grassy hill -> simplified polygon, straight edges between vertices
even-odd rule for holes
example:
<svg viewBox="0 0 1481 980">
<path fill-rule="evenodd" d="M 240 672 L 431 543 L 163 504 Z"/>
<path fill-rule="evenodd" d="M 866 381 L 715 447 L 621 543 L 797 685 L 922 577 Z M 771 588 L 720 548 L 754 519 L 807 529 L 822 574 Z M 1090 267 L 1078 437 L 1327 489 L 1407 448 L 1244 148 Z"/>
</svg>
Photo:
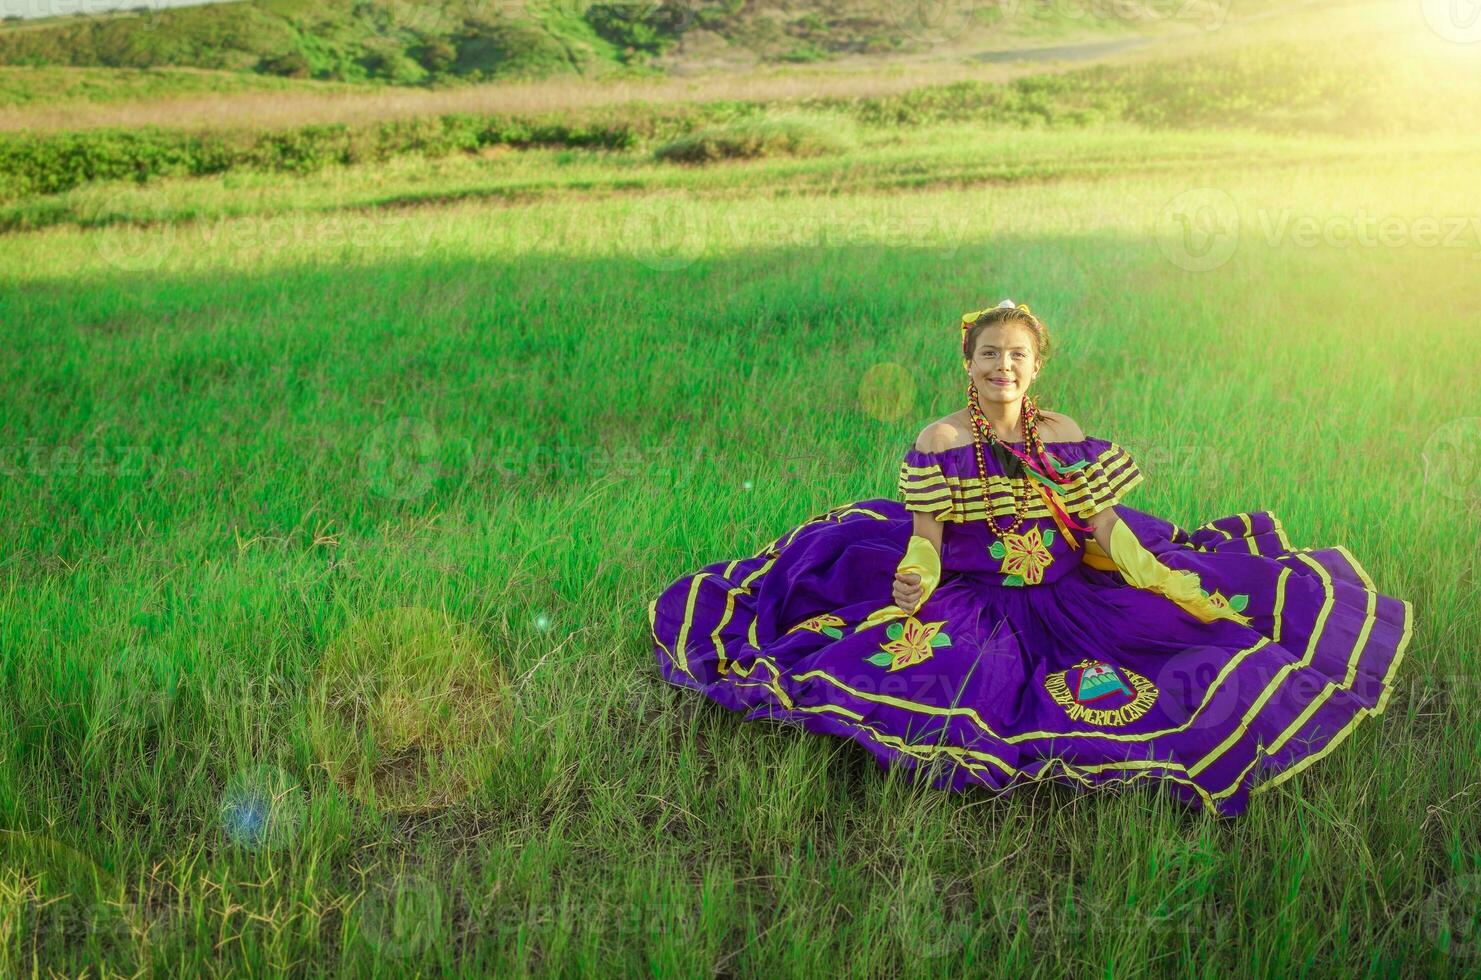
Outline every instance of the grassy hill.
<svg viewBox="0 0 1481 980">
<path fill-rule="evenodd" d="M 1249 30 L 1230 29 L 1200 48 L 1189 38 L 1167 39 L 1133 59 L 1001 80 L 969 78 L 906 87 L 869 89 L 858 72 L 833 72 L 850 83 L 841 90 L 761 89 L 709 90 L 705 98 L 649 98 L 657 81 L 667 90 L 693 87 L 693 79 L 649 79 L 631 86 L 598 81 L 471 85 L 439 92 L 395 90 L 382 84 L 292 79 L 246 72 L 180 68 L 0 68 L 0 97 L 8 91 L 7 75 L 66 76 L 113 93 L 131 85 L 142 97 L 131 105 L 109 100 L 102 112 L 106 125 L 53 130 L 17 124 L 46 115 L 65 117 L 58 105 L 41 102 L 0 115 L 0 228 L 40 227 L 81 213 L 72 202 L 36 202 L 90 185 L 250 173 L 310 174 L 329 168 L 383 164 L 404 156 L 434 159 L 540 147 L 617 153 L 630 160 L 700 165 L 739 158 L 833 154 L 832 129 L 845 124 L 883 133 L 946 124 L 1033 129 L 1130 125 L 1159 131 L 1212 129 L 1351 136 L 1468 132 L 1481 107 L 1471 56 L 1441 46 L 1430 34 L 1398 42 L 1391 20 L 1331 15 L 1335 7 L 1305 25 L 1269 19 Z M 142 93 L 171 85 L 200 85 L 210 98 L 148 98 Z M 564 90 L 578 85 L 610 96 L 595 102 Z M 271 118 L 242 106 L 279 105 Z M 1326 50 L 1312 45 L 1315 35 L 1338 41 Z M 214 94 L 209 86 L 238 84 L 244 89 Z M 489 90 L 526 89 L 501 101 Z M 40 98 L 39 82 L 21 93 Z M 193 113 L 209 125 L 185 125 Z M 312 86 L 339 91 L 295 92 Z M 110 75 L 125 81 L 109 90 Z M 813 120 L 800 127 L 798 112 Z"/>
<path fill-rule="evenodd" d="M 580 58 L 531 18 L 500 16 L 497 3 L 474 0 L 424 4 L 338 0 L 304 3 L 293 0 L 255 0 L 244 2 L 106 17 L 72 17 L 41 25 L 15 23 L 0 32 L 0 63 L 15 65 L 56 65 L 144 68 L 167 66 L 234 70 L 289 77 L 414 84 L 436 77 L 486 77 L 493 74 L 548 73 L 568 66 Z M 616 62 L 614 50 L 592 51 L 592 56 Z M 596 49 L 600 39 L 590 30 L 589 47 Z"/>
<path fill-rule="evenodd" d="M 231 70 L 294 78 L 415 85 L 566 74 L 653 73 L 675 67 L 687 41 L 704 57 L 766 63 L 811 62 L 846 55 L 886 55 L 928 51 L 961 38 L 1038 39 L 1124 34 L 1170 27 L 1208 29 L 1228 12 L 1227 4 L 1192 0 L 1171 12 L 1153 5 L 1108 5 L 1096 14 L 1064 10 L 1063 5 L 1002 0 L 959 6 L 903 3 L 898 0 L 825 0 L 802 7 L 779 0 L 473 0 L 244 0 L 220 5 L 7 23 L 0 27 L 0 65 L 131 68 L 182 67 Z"/>
</svg>

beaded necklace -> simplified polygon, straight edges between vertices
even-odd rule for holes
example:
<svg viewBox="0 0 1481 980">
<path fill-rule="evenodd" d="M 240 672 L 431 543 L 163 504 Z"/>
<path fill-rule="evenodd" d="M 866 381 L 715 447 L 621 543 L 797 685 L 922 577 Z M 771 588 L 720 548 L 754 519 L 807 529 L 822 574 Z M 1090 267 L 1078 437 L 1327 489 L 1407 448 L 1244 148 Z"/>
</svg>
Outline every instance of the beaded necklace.
<svg viewBox="0 0 1481 980">
<path fill-rule="evenodd" d="M 993 514 L 982 447 L 985 436 L 989 445 L 1000 445 L 1015 456 L 1020 456 L 998 438 L 989 421 L 981 414 L 974 381 L 968 384 L 968 402 L 972 424 L 974 448 L 988 528 L 996 536 L 1000 538 L 1014 533 L 1027 515 L 1028 503 L 1021 491 L 1030 491 L 1028 468 L 1034 460 L 1043 460 L 1045 451 L 1038 433 L 1036 421 L 1037 407 L 1029 396 L 1024 396 L 1022 412 L 1027 458 L 1019 457 L 1024 462 L 1024 472 L 1022 481 L 1009 477 L 1013 487 L 1013 523 L 1006 528 L 998 528 L 996 515 Z"/>
</svg>

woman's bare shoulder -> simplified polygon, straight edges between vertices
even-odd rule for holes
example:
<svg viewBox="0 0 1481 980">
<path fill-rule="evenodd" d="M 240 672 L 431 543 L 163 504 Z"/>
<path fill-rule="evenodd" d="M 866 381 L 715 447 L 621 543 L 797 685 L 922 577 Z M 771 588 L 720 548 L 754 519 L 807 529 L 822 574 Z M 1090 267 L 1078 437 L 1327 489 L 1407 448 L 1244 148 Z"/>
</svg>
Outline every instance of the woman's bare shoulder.
<svg viewBox="0 0 1481 980">
<path fill-rule="evenodd" d="M 964 411 L 958 411 L 931 422 L 922 429 L 916 440 L 915 447 L 920 452 L 939 452 L 971 444 L 972 440 L 970 427 Z"/>
<path fill-rule="evenodd" d="M 915 447 L 920 452 L 940 452 L 969 445 L 973 443 L 970 419 L 964 408 L 931 422 L 922 429 L 916 440 Z M 1074 419 L 1065 414 L 1045 410 L 1039 414 L 1039 433 L 1042 441 L 1061 443 L 1082 441 L 1086 438 L 1082 429 Z"/>
<path fill-rule="evenodd" d="M 1040 438 L 1046 442 L 1081 442 L 1086 438 L 1084 432 L 1076 421 L 1070 417 L 1061 413 L 1044 411 L 1040 417 Z"/>
</svg>

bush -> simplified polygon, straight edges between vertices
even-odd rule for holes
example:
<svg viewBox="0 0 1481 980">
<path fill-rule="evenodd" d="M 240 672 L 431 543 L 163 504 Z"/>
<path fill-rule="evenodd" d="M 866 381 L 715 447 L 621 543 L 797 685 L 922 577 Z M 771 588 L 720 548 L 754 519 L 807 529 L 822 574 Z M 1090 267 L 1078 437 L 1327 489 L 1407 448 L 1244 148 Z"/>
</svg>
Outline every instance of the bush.
<svg viewBox="0 0 1481 980">
<path fill-rule="evenodd" d="M 259 63 L 257 70 L 261 73 L 297 78 L 308 78 L 311 74 L 311 66 L 303 54 L 294 51 L 264 59 Z"/>
<path fill-rule="evenodd" d="M 52 134 L 0 134 L 0 200 L 59 193 L 90 182 L 129 179 L 141 182 L 163 176 L 205 176 L 239 169 L 306 174 L 328 166 L 378 162 L 403 154 L 437 157 L 501 144 L 520 147 L 547 146 L 616 150 L 633 147 L 639 136 L 633 124 L 620 118 L 577 120 L 555 117 L 451 115 L 412 118 L 354 127 L 344 124 L 319 124 L 259 133 L 199 133 L 149 128 L 135 131 L 101 130 Z"/>
<path fill-rule="evenodd" d="M 404 52 L 390 45 L 381 45 L 368 50 L 358 61 L 370 77 L 384 80 L 396 85 L 406 85 L 418 83 L 427 77 L 428 72 L 421 64 L 407 56 Z"/>
<path fill-rule="evenodd" d="M 555 38 L 535 25 L 516 21 L 489 21 L 475 20 L 468 23 L 452 40 L 456 50 L 456 56 L 449 72 L 460 77 L 472 79 L 520 78 L 535 79 L 563 73 L 570 69 L 569 53 Z"/>
<path fill-rule="evenodd" d="M 457 59 L 457 49 L 448 41 L 441 39 L 433 39 L 416 50 L 415 55 L 420 64 L 429 72 L 436 74 L 440 74 L 450 71 Z"/>
<path fill-rule="evenodd" d="M 671 140 L 656 148 L 654 156 L 660 160 L 681 163 L 703 163 L 725 159 L 742 159 L 784 155 L 793 156 L 815 156 L 846 152 L 857 145 L 852 123 L 843 117 L 793 113 L 780 116 L 745 119 L 723 125 L 710 127 Z"/>
<path fill-rule="evenodd" d="M 595 3 L 586 9 L 584 19 L 598 35 L 619 48 L 650 55 L 662 54 L 675 45 L 689 18 L 684 7 L 665 3 L 654 7 L 619 0 L 615 3 Z"/>
<path fill-rule="evenodd" d="M 781 60 L 796 63 L 807 63 L 825 60 L 829 57 L 829 53 L 813 43 L 807 43 L 796 47 L 781 56 Z"/>
</svg>

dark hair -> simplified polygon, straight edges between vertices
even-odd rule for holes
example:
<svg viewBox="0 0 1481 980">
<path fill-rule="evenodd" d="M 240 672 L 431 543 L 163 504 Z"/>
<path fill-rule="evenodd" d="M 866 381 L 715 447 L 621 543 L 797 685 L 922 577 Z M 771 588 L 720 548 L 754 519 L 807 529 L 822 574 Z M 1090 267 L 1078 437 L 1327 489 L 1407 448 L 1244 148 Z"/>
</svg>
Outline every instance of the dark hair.
<svg viewBox="0 0 1481 980">
<path fill-rule="evenodd" d="M 1034 338 L 1038 358 L 1041 362 L 1047 360 L 1050 350 L 1050 340 L 1047 327 L 1025 307 L 1020 306 L 1015 308 L 1000 307 L 985 310 L 970 322 L 963 339 L 962 357 L 966 360 L 971 361 L 971 352 L 974 348 L 976 340 L 983 327 L 1007 323 L 1021 323 L 1029 329 Z"/>
</svg>

